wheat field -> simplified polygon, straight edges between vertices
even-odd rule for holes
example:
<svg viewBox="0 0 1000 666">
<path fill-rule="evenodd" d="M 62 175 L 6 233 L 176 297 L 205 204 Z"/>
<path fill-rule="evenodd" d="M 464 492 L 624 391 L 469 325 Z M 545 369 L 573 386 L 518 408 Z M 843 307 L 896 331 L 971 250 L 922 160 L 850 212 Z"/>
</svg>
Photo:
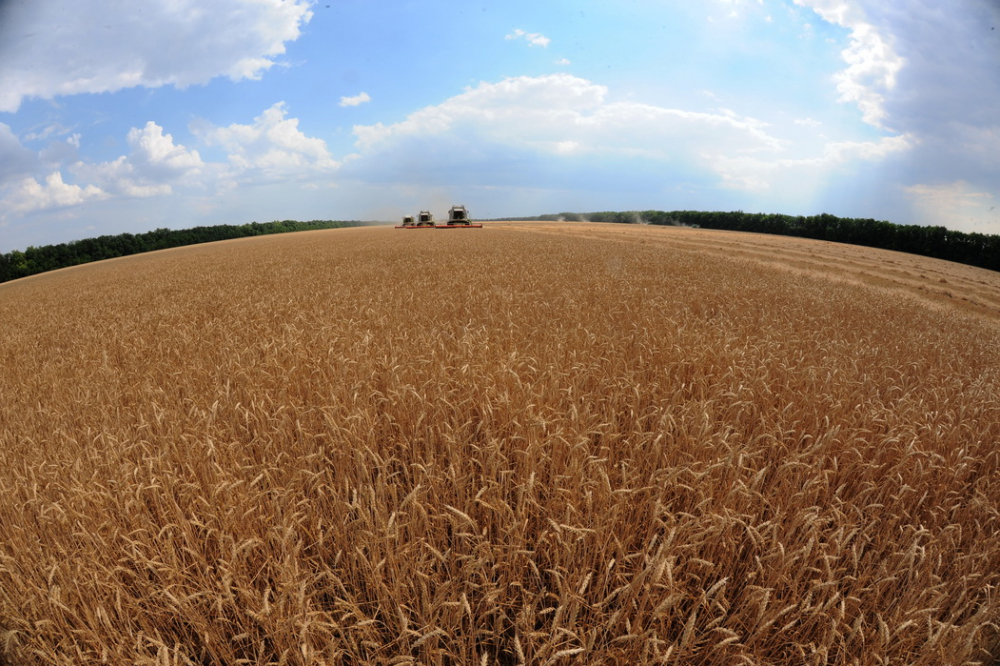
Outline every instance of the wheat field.
<svg viewBox="0 0 1000 666">
<path fill-rule="evenodd" d="M 0 659 L 4 666 L 46 664 L 536 664 L 855 665 L 1000 663 L 1000 275 L 936 260 L 814 241 L 679 228 L 553 223 L 492 223 L 483 229 L 422 232 L 358 228 L 254 238 L 154 253 L 59 271 L 0 286 Z"/>
</svg>

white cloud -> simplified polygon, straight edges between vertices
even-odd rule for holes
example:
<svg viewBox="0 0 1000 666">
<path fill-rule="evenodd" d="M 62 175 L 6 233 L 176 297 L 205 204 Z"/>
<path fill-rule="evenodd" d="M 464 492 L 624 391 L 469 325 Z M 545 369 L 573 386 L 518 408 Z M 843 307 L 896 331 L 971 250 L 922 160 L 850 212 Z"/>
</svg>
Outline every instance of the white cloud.
<svg viewBox="0 0 1000 666">
<path fill-rule="evenodd" d="M 540 46 L 546 49 L 552 41 L 549 38 L 540 33 L 529 33 L 521 29 L 515 29 L 514 32 L 505 36 L 506 40 L 522 39 L 526 40 L 531 46 Z"/>
<path fill-rule="evenodd" d="M 31 131 L 24 135 L 24 141 L 30 141 L 43 140 L 53 136 L 64 135 L 70 132 L 71 130 L 60 123 L 52 123 L 54 124 L 49 124 L 37 131 Z"/>
<path fill-rule="evenodd" d="M 877 141 L 836 141 L 825 144 L 820 154 L 807 157 L 785 158 L 773 160 L 773 166 L 793 168 L 808 167 L 832 167 L 847 163 L 870 162 L 878 162 L 898 154 L 907 153 L 920 143 L 913 135 L 899 135 L 881 138 Z"/>
<path fill-rule="evenodd" d="M 161 0 L 139 3 L 128 0 L 103 0 L 99 2 L 81 2 L 74 0 L 36 0 L 12 4 L 5 15 L 7 31 L 0 38 L 0 111 L 15 112 L 26 97 L 49 99 L 62 95 L 108 92 L 139 86 L 154 88 L 165 85 L 185 86 L 201 84 L 221 75 L 235 80 L 259 78 L 285 50 L 285 43 L 299 38 L 301 26 L 311 19 L 308 0 L 215 0 L 209 4 L 198 0 Z"/>
<path fill-rule="evenodd" d="M 914 212 L 920 224 L 944 226 L 951 229 L 969 232 L 995 233 L 996 224 L 1000 217 L 997 207 L 998 203 L 993 193 L 981 191 L 963 180 L 951 183 L 935 185 L 919 184 L 904 188 L 914 205 Z"/>
<path fill-rule="evenodd" d="M 851 46 L 841 54 L 849 65 L 846 70 L 837 75 L 838 89 L 841 94 L 841 101 L 856 103 L 861 111 L 864 121 L 875 126 L 881 126 L 886 114 L 884 107 L 885 93 L 895 88 L 897 74 L 904 64 L 903 58 L 899 57 L 871 25 L 867 24 L 852 25 Z"/>
<path fill-rule="evenodd" d="M 354 126 L 358 153 L 349 170 L 359 169 L 367 160 L 374 172 L 376 165 L 431 163 L 439 152 L 456 172 L 469 172 L 470 163 L 483 169 L 484 178 L 504 160 L 579 158 L 640 160 L 681 169 L 688 164 L 694 172 L 726 182 L 746 178 L 718 166 L 724 156 L 776 155 L 786 151 L 786 143 L 769 134 L 767 124 L 727 110 L 713 113 L 687 111 L 625 101 L 608 101 L 608 88 L 568 74 L 511 78 L 495 83 L 484 83 L 443 103 L 417 111 L 398 124 Z"/>
<path fill-rule="evenodd" d="M 555 152 L 559 154 L 567 155 L 575 153 L 580 149 L 580 144 L 575 141 L 568 140 L 564 141 L 560 141 L 555 143 Z"/>
<path fill-rule="evenodd" d="M 174 178 L 193 171 L 195 175 L 204 164 L 196 150 L 189 150 L 182 145 L 174 143 L 171 134 L 163 134 L 162 128 L 150 120 L 143 129 L 133 128 L 128 132 L 127 141 L 134 151 L 130 160 L 143 175 L 161 178 Z"/>
<path fill-rule="evenodd" d="M 568 66 L 568 65 L 572 64 L 570 60 L 564 57 L 563 57 L 556 60 L 554 64 L 561 66 Z"/>
<path fill-rule="evenodd" d="M 833 142 L 827 145 L 824 155 L 824 162 L 843 162 L 855 159 L 860 159 L 868 161 L 876 161 L 884 159 L 893 154 L 905 152 L 913 148 L 919 141 L 911 135 L 899 135 L 895 136 L 884 137 L 877 141 L 861 142 Z"/>
<path fill-rule="evenodd" d="M 691 112 L 632 102 L 606 102 L 608 88 L 568 74 L 511 78 L 495 84 L 483 84 L 438 106 L 425 109 L 390 129 L 389 133 L 411 131 L 421 126 L 436 129 L 474 125 L 494 139 L 534 146 L 543 150 L 569 138 L 586 150 L 630 154 L 669 154 L 700 138 L 729 144 L 736 150 L 756 150 L 763 147 L 778 148 L 779 142 L 764 131 L 764 124 L 753 119 L 739 117 L 732 112 L 712 113 Z"/>
<path fill-rule="evenodd" d="M 470 127 L 476 132 L 519 143 L 531 143 L 534 136 L 550 136 L 553 124 L 562 125 L 567 129 L 581 120 L 583 112 L 601 105 L 607 92 L 607 88 L 567 74 L 558 74 L 549 76 L 509 78 L 497 83 L 484 83 L 436 106 L 427 107 L 411 114 L 403 121 L 390 125 L 354 126 L 358 148 L 369 150 L 408 136 L 431 136 Z"/>
<path fill-rule="evenodd" d="M 224 127 L 197 127 L 193 129 L 202 141 L 211 146 L 220 146 L 229 152 L 229 161 L 236 177 L 242 172 L 253 171 L 266 172 L 269 177 L 280 176 L 291 177 L 321 170 L 331 170 L 338 166 L 331 156 L 323 140 L 307 136 L 298 129 L 298 118 L 286 118 L 287 110 L 284 102 L 278 102 L 255 118 L 253 125 L 235 124 Z"/>
<path fill-rule="evenodd" d="M 766 195 L 774 208 L 810 206 L 833 178 L 907 154 L 919 141 L 912 135 L 889 136 L 869 141 L 794 141 L 801 131 L 792 119 L 780 128 L 730 109 L 700 112 L 612 99 L 607 87 L 567 74 L 510 78 L 494 83 L 483 83 L 437 105 L 420 109 L 398 123 L 354 126 L 357 154 L 346 162 L 342 176 L 400 184 L 526 187 L 538 182 L 539 174 L 546 174 L 548 186 L 584 191 L 599 187 L 620 195 L 634 189 L 644 197 L 682 182 L 705 191 L 728 191 L 739 197 Z M 812 128 L 819 122 L 806 118 L 797 124 Z"/>
<path fill-rule="evenodd" d="M 97 183 L 103 191 L 120 196 L 143 197 L 170 194 L 175 184 L 194 184 L 206 166 L 198 152 L 174 143 L 172 135 L 163 133 L 163 129 L 154 122 L 149 120 L 143 129 L 131 128 L 126 139 L 132 151 L 128 156 L 121 156 L 113 161 L 95 164 L 78 161 L 69 168 L 79 181 Z"/>
<path fill-rule="evenodd" d="M 793 121 L 795 124 L 807 127 L 818 127 L 822 125 L 820 121 L 807 117 L 808 118 L 796 119 Z"/>
<path fill-rule="evenodd" d="M 725 188 L 750 192 L 764 192 L 771 189 L 771 183 L 774 177 L 774 164 L 765 162 L 755 158 L 746 156 L 731 157 L 723 155 L 705 156 L 721 180 L 720 185 Z"/>
<path fill-rule="evenodd" d="M 854 166 L 865 163 L 878 163 L 895 155 L 905 153 L 914 147 L 916 140 L 910 135 L 900 135 L 869 142 L 832 142 L 824 145 L 820 154 L 812 156 L 789 158 L 770 155 L 759 156 L 718 154 L 710 159 L 711 167 L 720 174 L 726 186 L 749 191 L 768 191 L 775 183 L 782 186 L 804 188 L 807 180 L 816 181 L 825 177 L 832 170 L 847 164 Z"/>
<path fill-rule="evenodd" d="M 794 0 L 796 5 L 809 8 L 827 22 L 849 29 L 851 45 L 841 53 L 848 67 L 836 75 L 837 88 L 840 93 L 840 101 L 857 104 L 865 122 L 881 128 L 886 117 L 885 104 L 886 94 L 895 88 L 898 74 L 905 64 L 905 60 L 895 52 L 893 47 L 866 18 L 862 9 L 853 0 Z"/>
<path fill-rule="evenodd" d="M 796 5 L 811 9 L 827 22 L 847 27 L 851 24 L 862 23 L 864 19 L 864 14 L 860 7 L 852 0 L 793 0 Z"/>
<path fill-rule="evenodd" d="M 43 184 L 31 177 L 25 178 L 12 186 L 3 200 L 5 211 L 20 214 L 36 211 L 77 205 L 86 201 L 108 198 L 107 194 L 95 186 L 89 185 L 85 187 L 64 183 L 61 173 L 57 171 L 48 175 Z"/>
<path fill-rule="evenodd" d="M 104 190 L 111 194 L 119 196 L 139 198 L 171 194 L 173 190 L 170 182 L 162 182 L 152 181 L 142 177 L 138 172 L 134 164 L 125 156 L 121 156 L 113 161 L 94 164 L 78 162 L 70 167 L 70 171 L 79 179 L 92 181 L 100 184 Z"/>
<path fill-rule="evenodd" d="M 371 101 L 371 97 L 365 92 L 362 92 L 355 96 L 342 96 L 340 99 L 339 106 L 344 107 L 357 106 Z"/>
<path fill-rule="evenodd" d="M 30 172 L 39 170 L 41 163 L 32 152 L 22 148 L 6 125 L 0 124 L 0 157 L 8 156 L 0 165 L 13 165 L 15 155 L 24 158 L 0 191 L 0 221 L 57 208 L 66 208 L 104 199 L 131 199 L 176 194 L 179 187 L 185 196 L 198 192 L 226 193 L 239 184 L 283 185 L 291 180 L 305 180 L 320 173 L 328 173 L 337 166 L 322 140 L 308 137 L 299 130 L 297 119 L 287 118 L 284 103 L 279 102 L 255 119 L 253 124 L 235 124 L 225 127 L 204 126 L 192 130 L 206 145 L 223 147 L 229 154 L 228 164 L 204 162 L 198 151 L 177 142 L 153 120 L 140 128 L 132 128 L 127 135 L 128 153 L 110 161 L 94 163 L 78 159 L 75 152 L 80 144 L 80 135 L 74 134 L 62 142 L 55 142 L 41 152 L 47 163 L 58 165 L 43 178 Z M 67 167 L 59 168 L 70 155 L 75 159 Z M 66 171 L 74 176 L 70 183 L 63 180 Z"/>
</svg>

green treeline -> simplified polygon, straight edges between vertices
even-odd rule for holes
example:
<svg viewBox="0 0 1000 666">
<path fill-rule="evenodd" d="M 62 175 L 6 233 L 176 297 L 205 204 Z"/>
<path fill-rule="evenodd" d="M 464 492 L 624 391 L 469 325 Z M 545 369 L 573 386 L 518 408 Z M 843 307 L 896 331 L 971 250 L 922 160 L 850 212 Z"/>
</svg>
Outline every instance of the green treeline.
<svg viewBox="0 0 1000 666">
<path fill-rule="evenodd" d="M 795 236 L 893 250 L 948 260 L 992 270 L 1000 271 L 1000 236 L 952 231 L 940 226 L 901 225 L 872 219 L 841 218 L 828 214 L 810 216 L 733 212 L 671 211 L 627 211 L 623 212 L 567 213 L 540 216 L 533 219 L 671 225 Z"/>
<path fill-rule="evenodd" d="M 0 255 L 0 283 L 52 270 L 108 259 L 157 250 L 244 237 L 310 230 L 340 228 L 362 224 L 358 222 L 316 220 L 307 222 L 285 220 L 262 223 L 254 222 L 241 225 L 220 225 L 177 230 L 162 228 L 139 234 L 124 233 L 117 235 L 108 235 L 61 244 L 38 247 L 30 247 L 24 251 L 14 251 Z"/>
</svg>

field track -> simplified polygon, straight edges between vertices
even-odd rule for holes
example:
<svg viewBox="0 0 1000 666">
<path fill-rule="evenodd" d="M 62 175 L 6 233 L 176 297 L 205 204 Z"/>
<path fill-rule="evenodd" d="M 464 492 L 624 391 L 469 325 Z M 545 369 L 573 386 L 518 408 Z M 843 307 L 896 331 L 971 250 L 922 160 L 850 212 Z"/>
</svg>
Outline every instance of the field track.
<svg viewBox="0 0 1000 666">
<path fill-rule="evenodd" d="M 384 227 L 342 229 L 235 240 L 101 262 L 0 284 L 0 664 L 644 664 L 995 664 L 1000 656 L 1000 274 L 926 258 L 816 241 L 672 227 L 535 222 L 486 224 L 483 229 L 418 234 Z"/>
</svg>

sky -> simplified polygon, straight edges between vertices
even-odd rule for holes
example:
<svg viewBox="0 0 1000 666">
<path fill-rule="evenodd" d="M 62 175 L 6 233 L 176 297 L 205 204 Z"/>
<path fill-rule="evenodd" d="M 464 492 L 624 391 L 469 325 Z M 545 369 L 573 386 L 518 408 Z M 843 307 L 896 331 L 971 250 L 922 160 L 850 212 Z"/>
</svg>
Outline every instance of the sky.
<svg viewBox="0 0 1000 666">
<path fill-rule="evenodd" d="M 0 0 L 0 253 L 107 234 L 286 219 L 396 220 L 424 209 L 443 217 L 451 204 L 465 204 L 474 218 L 611 210 L 722 210 L 870 218 L 996 235 L 1000 228 L 1000 0 L 481 0 L 89 0 Z"/>
</svg>

